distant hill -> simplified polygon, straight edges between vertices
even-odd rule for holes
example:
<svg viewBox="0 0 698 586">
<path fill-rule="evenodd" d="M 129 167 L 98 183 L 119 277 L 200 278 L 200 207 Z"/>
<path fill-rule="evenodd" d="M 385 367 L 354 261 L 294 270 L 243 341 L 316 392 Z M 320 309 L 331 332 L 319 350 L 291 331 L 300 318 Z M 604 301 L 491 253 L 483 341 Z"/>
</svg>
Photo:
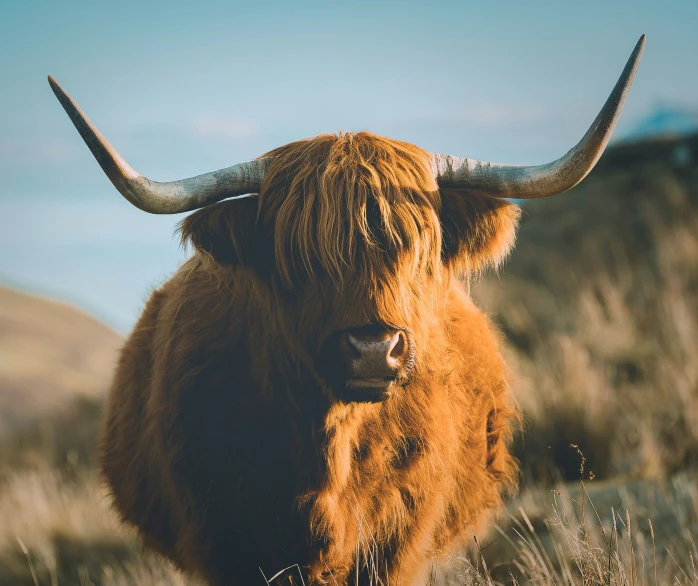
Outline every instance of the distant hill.
<svg viewBox="0 0 698 586">
<path fill-rule="evenodd" d="M 73 307 L 9 289 L 0 287 L 0 438 L 6 434 L 48 416 L 52 416 L 73 404 L 75 399 L 82 397 L 95 398 L 105 393 L 121 341 L 120 336 L 102 324 Z"/>
<path fill-rule="evenodd" d="M 691 109 L 660 104 L 633 125 L 621 136 L 621 141 L 635 141 L 663 137 L 679 137 L 698 132 L 698 108 Z"/>
</svg>

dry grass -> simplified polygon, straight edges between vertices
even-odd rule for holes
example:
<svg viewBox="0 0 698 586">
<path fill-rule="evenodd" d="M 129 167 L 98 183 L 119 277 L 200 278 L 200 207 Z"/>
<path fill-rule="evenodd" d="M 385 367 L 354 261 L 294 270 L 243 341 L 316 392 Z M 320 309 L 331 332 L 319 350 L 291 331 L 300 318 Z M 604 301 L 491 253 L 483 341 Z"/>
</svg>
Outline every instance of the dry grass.
<svg viewBox="0 0 698 586">
<path fill-rule="evenodd" d="M 550 492 L 533 491 L 513 503 L 505 526 L 497 529 L 497 538 L 480 553 L 468 558 L 455 556 L 451 569 L 457 583 L 465 585 L 516 584 L 538 584 L 548 586 L 586 586 L 697 585 L 698 581 L 698 550 L 696 543 L 698 532 L 698 493 L 695 476 L 679 475 L 664 483 L 641 483 L 625 486 L 603 485 L 595 487 L 587 483 Z"/>
<path fill-rule="evenodd" d="M 133 533 L 123 528 L 110 510 L 105 492 L 91 471 L 77 472 L 74 478 L 69 480 L 51 467 L 18 473 L 6 481 L 0 493 L 0 584 L 33 586 L 37 583 L 51 585 L 93 584 L 97 585 L 138 584 L 146 585 L 167 584 L 184 584 L 182 577 L 161 560 L 144 557 L 139 541 Z"/>
<path fill-rule="evenodd" d="M 78 398 L 62 411 L 40 422 L 33 423 L 6 438 L 0 445 L 0 584 L 11 586 L 90 586 L 173 586 L 196 585 L 192 579 L 186 579 L 167 562 L 156 556 L 145 553 L 135 532 L 123 526 L 111 509 L 108 495 L 95 470 L 95 452 L 103 406 L 99 398 Z"/>
</svg>

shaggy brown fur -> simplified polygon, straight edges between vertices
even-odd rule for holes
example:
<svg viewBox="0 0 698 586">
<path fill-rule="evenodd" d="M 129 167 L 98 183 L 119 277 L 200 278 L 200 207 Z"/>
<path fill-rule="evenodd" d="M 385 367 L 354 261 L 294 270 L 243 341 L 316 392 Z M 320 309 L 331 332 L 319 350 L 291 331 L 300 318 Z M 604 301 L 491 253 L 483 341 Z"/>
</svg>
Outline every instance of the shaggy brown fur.
<svg viewBox="0 0 698 586">
<path fill-rule="evenodd" d="M 428 154 L 414 146 L 363 133 L 323 136 L 277 148 L 259 197 L 226 201 L 194 213 L 181 224 L 183 239 L 193 242 L 197 253 L 162 287 L 154 292 L 123 350 L 111 392 L 102 447 L 102 466 L 122 517 L 139 528 L 147 544 L 217 586 L 260 583 L 259 567 L 269 576 L 298 563 L 311 584 L 345 584 L 373 568 L 393 585 L 423 583 L 438 557 L 472 535 L 500 507 L 504 492 L 515 484 L 517 468 L 506 447 L 515 415 L 495 329 L 473 305 L 456 275 L 467 276 L 504 258 L 513 242 L 519 208 L 505 202 L 452 191 L 439 193 L 429 168 Z M 379 403 L 344 403 L 318 371 L 318 354 L 332 332 L 370 323 L 410 330 L 416 349 L 416 372 L 411 381 Z"/>
</svg>

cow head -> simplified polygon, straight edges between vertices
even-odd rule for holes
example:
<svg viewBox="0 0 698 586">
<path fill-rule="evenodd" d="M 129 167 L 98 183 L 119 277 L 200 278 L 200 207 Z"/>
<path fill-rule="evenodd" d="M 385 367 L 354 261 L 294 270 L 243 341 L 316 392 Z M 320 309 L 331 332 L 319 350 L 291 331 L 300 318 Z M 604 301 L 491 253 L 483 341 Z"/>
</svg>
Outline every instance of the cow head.
<svg viewBox="0 0 698 586">
<path fill-rule="evenodd" d="M 291 349 L 303 348 L 317 373 L 345 398 L 371 400 L 383 397 L 408 382 L 433 342 L 444 306 L 449 278 L 454 271 L 470 272 L 504 257 L 513 241 L 518 207 L 505 200 L 446 189 L 440 191 L 431 167 L 431 155 L 412 145 L 365 133 L 322 136 L 289 144 L 265 155 L 270 161 L 258 197 L 225 202 L 197 211 L 182 223 L 183 236 L 216 262 L 249 267 L 272 289 L 277 319 Z"/>
<path fill-rule="evenodd" d="M 249 268 L 264 284 L 273 300 L 276 325 L 286 338 L 289 348 L 302 348 L 307 363 L 323 382 L 350 400 L 379 400 L 405 385 L 426 362 L 422 360 L 428 348 L 437 348 L 448 283 L 454 272 L 469 273 L 503 259 L 513 242 L 518 208 L 505 200 L 544 197 L 564 192 L 582 180 L 593 167 L 608 142 L 633 79 L 644 44 L 644 35 L 639 41 L 611 95 L 583 139 L 561 159 L 536 167 L 507 166 L 429 153 L 409 144 L 365 133 L 326 135 L 285 145 L 260 158 L 211 173 L 170 183 L 156 183 L 135 172 L 118 154 L 54 80 L 48 78 L 58 98 L 113 184 L 132 204 L 152 213 L 174 213 L 202 208 L 182 222 L 182 233 L 213 263 Z M 254 197 L 220 201 L 241 194 L 258 194 Z"/>
</svg>

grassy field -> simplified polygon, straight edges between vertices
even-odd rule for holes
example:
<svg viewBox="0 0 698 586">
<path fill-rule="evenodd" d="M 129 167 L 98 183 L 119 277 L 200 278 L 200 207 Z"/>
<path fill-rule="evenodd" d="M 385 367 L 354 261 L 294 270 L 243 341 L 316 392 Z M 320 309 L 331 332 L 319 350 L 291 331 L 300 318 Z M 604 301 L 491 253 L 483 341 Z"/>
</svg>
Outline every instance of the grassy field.
<svg viewBox="0 0 698 586">
<path fill-rule="evenodd" d="M 438 582 L 463 585 L 528 584 L 576 586 L 698 584 L 698 250 L 698 165 L 675 156 L 677 149 L 688 149 L 698 161 L 698 136 L 681 143 L 669 141 L 620 147 L 608 152 L 590 178 L 567 195 L 526 204 L 517 250 L 499 275 L 488 275 L 472 286 L 473 295 L 503 329 L 518 396 L 525 415 L 525 429 L 514 446 L 523 468 L 521 492 L 489 536 L 475 544 L 470 553 L 446 552 L 449 561 Z M 10 586 L 63 585 L 193 585 L 165 562 L 144 553 L 135 535 L 117 523 L 94 471 L 94 445 L 99 426 L 106 375 L 97 373 L 87 385 L 61 396 L 66 408 L 10 427 L 0 437 L 0 584 Z M 90 349 L 102 348 L 99 360 L 111 360 L 116 343 L 109 333 L 100 334 L 90 326 L 72 342 L 74 358 L 83 338 Z M 55 349 L 67 346 L 55 333 L 68 329 L 65 315 L 42 337 L 46 356 L 66 357 Z M 0 318 L 0 342 L 10 339 L 11 331 Z M 0 379 L 0 398 L 8 387 L 8 375 Z"/>
</svg>

